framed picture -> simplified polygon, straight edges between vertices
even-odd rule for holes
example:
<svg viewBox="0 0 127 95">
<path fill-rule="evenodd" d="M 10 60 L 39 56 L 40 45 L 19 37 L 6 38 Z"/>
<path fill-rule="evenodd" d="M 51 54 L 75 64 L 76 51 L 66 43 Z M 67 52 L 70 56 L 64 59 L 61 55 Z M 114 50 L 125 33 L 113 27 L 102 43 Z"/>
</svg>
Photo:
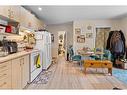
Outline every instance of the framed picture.
<svg viewBox="0 0 127 95">
<path fill-rule="evenodd" d="M 87 28 L 88 31 L 92 31 L 92 26 L 90 25 L 88 25 Z"/>
<path fill-rule="evenodd" d="M 51 34 L 51 42 L 54 42 L 54 34 Z"/>
<path fill-rule="evenodd" d="M 76 34 L 80 35 L 81 33 L 81 28 L 75 28 L 75 34 Z"/>
<path fill-rule="evenodd" d="M 80 43 L 84 43 L 85 41 L 85 35 L 80 35 L 78 36 L 77 37 L 77 42 Z"/>
<path fill-rule="evenodd" d="M 93 33 L 86 33 L 86 38 L 92 38 L 93 37 Z"/>
</svg>

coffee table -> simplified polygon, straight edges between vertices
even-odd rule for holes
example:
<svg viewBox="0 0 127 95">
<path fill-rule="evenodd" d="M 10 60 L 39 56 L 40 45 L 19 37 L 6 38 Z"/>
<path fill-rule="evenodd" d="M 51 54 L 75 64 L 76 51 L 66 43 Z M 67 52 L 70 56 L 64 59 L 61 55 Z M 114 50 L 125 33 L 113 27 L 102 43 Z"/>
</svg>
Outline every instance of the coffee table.
<svg viewBox="0 0 127 95">
<path fill-rule="evenodd" d="M 86 69 L 89 68 L 108 68 L 108 74 L 109 72 L 112 76 L 112 62 L 108 60 L 84 60 L 84 65 L 83 63 L 85 75 L 86 73 Z"/>
</svg>

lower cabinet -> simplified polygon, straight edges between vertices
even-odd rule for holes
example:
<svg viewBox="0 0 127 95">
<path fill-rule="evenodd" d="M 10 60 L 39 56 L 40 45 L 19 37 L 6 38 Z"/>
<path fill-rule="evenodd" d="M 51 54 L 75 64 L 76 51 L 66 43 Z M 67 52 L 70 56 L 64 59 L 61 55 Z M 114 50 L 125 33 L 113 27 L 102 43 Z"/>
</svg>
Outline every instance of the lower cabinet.
<svg viewBox="0 0 127 95">
<path fill-rule="evenodd" d="M 30 65 L 29 60 L 29 55 L 27 55 L 22 58 L 23 59 L 22 62 L 22 88 L 23 88 L 28 84 L 29 80 L 29 73 L 30 75 L 29 70 L 29 63 Z"/>
<path fill-rule="evenodd" d="M 12 62 L 12 89 L 21 89 L 22 88 L 21 83 L 22 79 L 21 78 L 22 73 L 21 75 L 22 69 L 21 64 L 22 66 L 21 62 L 21 58 L 16 58 L 18 59 L 13 59 Z"/>
<path fill-rule="evenodd" d="M 12 89 L 20 89 L 24 88 L 27 84 L 29 80 L 29 55 L 25 55 L 25 56 L 18 58 L 12 60 Z"/>
<path fill-rule="evenodd" d="M 7 61 L 7 62 L 0 63 L 0 89 L 11 89 L 11 61 Z"/>
</svg>

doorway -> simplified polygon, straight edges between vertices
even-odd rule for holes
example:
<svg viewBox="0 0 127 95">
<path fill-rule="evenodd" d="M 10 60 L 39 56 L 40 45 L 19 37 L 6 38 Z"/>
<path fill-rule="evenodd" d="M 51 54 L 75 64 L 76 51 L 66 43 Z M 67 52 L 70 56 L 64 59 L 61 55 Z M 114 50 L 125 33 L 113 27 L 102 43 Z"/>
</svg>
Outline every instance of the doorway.
<svg viewBox="0 0 127 95">
<path fill-rule="evenodd" d="M 64 56 L 66 59 L 67 51 L 66 53 L 67 49 L 66 47 L 67 41 L 67 36 L 66 38 L 67 34 L 66 36 L 66 31 L 59 31 L 58 34 L 58 56 Z"/>
<path fill-rule="evenodd" d="M 102 27 L 104 28 L 100 27 L 102 28 L 96 28 L 96 37 L 95 44 L 95 48 L 99 48 L 103 49 L 101 48 L 106 49 L 107 41 L 109 34 L 109 33 L 111 29 L 110 27 Z"/>
</svg>

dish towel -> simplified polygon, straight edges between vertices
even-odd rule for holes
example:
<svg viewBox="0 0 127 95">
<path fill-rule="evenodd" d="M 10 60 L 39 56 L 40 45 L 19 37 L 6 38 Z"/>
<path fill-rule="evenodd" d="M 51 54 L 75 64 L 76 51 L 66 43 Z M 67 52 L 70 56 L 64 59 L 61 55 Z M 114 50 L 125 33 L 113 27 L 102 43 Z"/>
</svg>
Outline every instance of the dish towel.
<svg viewBox="0 0 127 95">
<path fill-rule="evenodd" d="M 41 55 L 38 55 L 36 63 L 36 67 L 39 68 L 41 67 L 40 56 Z"/>
</svg>

